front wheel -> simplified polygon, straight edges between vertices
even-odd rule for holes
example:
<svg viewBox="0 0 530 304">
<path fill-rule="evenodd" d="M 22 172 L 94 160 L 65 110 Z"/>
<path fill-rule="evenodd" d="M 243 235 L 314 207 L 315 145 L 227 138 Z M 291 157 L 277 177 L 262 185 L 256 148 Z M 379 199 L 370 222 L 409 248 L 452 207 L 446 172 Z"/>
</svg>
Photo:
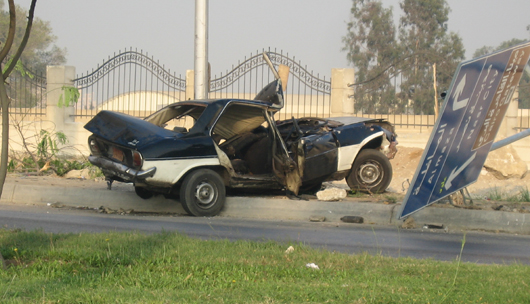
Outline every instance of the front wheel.
<svg viewBox="0 0 530 304">
<path fill-rule="evenodd" d="M 367 191 L 373 193 L 380 193 L 385 191 L 391 182 L 392 176 L 392 167 L 388 158 L 384 154 L 377 150 L 371 149 L 367 149 L 360 151 L 353 164 L 351 171 L 346 180 L 349 187 L 353 190 Z"/>
<path fill-rule="evenodd" d="M 224 206 L 226 189 L 220 176 L 214 171 L 207 169 L 200 169 L 192 172 L 185 178 L 180 189 L 180 198 L 182 206 L 188 214 L 195 216 L 214 216 L 218 214 Z"/>
</svg>

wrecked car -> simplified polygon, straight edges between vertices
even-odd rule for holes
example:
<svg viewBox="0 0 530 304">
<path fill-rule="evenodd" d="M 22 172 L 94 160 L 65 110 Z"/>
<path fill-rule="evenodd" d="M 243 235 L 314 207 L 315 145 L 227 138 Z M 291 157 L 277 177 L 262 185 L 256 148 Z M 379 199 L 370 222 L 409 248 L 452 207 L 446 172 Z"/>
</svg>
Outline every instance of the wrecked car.
<svg viewBox="0 0 530 304">
<path fill-rule="evenodd" d="M 392 168 L 389 160 L 396 152 L 396 135 L 392 125 L 385 120 L 353 117 L 325 118 L 304 118 L 275 121 L 274 114 L 283 107 L 282 80 L 278 79 L 261 90 L 254 100 L 228 99 L 182 101 L 167 106 L 143 119 L 112 111 L 101 111 L 84 127 L 93 134 L 88 139 L 91 163 L 101 168 L 110 185 L 114 181 L 133 183 L 137 195 L 146 200 L 156 194 L 162 194 L 170 198 L 178 198 L 187 213 L 196 216 L 213 216 L 220 212 L 225 202 L 226 188 L 237 189 L 272 189 L 285 190 L 288 196 L 295 197 L 302 191 L 318 190 L 324 181 L 345 179 L 352 189 L 374 192 L 383 192 L 388 186 L 392 177 Z"/>
</svg>

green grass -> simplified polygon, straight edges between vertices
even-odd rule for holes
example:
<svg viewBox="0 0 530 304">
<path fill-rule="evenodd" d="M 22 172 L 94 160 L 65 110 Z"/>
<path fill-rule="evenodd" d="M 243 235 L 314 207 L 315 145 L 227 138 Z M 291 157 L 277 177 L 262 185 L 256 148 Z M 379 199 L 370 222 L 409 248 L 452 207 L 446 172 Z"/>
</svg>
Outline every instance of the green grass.
<svg viewBox="0 0 530 304">
<path fill-rule="evenodd" d="M 208 241 L 192 239 L 176 233 L 145 234 L 137 233 L 77 234 L 50 234 L 37 231 L 30 232 L 5 230 L 0 230 L 0 249 L 8 265 L 7 270 L 0 270 L 0 303 L 525 303 L 529 302 L 530 267 L 522 265 L 478 265 L 459 261 L 447 262 L 406 258 L 391 258 L 365 254 L 351 255 L 311 249 L 301 244 L 291 243 L 231 241 L 224 240 Z M 306 267 L 306 263 L 316 263 L 320 269 L 316 270 Z M 284 252 L 290 244 L 296 249 L 288 254 Z"/>
<path fill-rule="evenodd" d="M 490 200 L 497 201 L 504 201 L 506 200 L 508 196 L 507 193 L 500 189 L 496 187 L 495 187 L 490 191 L 488 192 L 487 196 Z"/>
<path fill-rule="evenodd" d="M 530 202 L 530 193 L 528 187 L 520 187 L 517 193 L 509 193 L 496 187 L 495 187 L 485 195 L 487 198 L 493 201 L 497 201 L 518 202 Z"/>
<path fill-rule="evenodd" d="M 516 198 L 517 202 L 530 202 L 530 193 L 528 187 L 522 187 L 519 189 L 519 193 L 515 195 L 515 200 Z"/>
</svg>

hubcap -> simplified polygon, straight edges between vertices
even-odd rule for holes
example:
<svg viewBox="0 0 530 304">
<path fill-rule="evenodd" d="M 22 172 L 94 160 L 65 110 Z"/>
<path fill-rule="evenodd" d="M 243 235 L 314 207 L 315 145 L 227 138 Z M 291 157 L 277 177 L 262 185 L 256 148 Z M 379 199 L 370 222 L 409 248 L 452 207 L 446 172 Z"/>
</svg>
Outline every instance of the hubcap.
<svg viewBox="0 0 530 304">
<path fill-rule="evenodd" d="M 380 178 L 381 174 L 381 172 L 379 168 L 376 164 L 370 163 L 366 163 L 362 165 L 361 165 L 359 169 L 359 177 L 362 182 L 366 184 L 371 184 L 375 182 Z"/>
<path fill-rule="evenodd" d="M 210 183 L 206 182 L 203 182 L 197 186 L 195 195 L 199 203 L 200 204 L 206 206 L 212 203 L 215 199 L 215 189 Z"/>
</svg>

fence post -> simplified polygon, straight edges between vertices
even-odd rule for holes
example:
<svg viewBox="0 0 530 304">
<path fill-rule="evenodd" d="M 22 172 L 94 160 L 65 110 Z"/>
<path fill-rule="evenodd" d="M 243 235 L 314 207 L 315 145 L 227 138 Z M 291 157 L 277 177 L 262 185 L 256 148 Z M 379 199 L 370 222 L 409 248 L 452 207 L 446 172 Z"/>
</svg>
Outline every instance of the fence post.
<svg viewBox="0 0 530 304">
<path fill-rule="evenodd" d="M 331 116 L 352 116 L 354 113 L 354 99 L 353 97 L 354 91 L 353 87 L 347 86 L 354 83 L 354 72 L 353 68 L 333 68 L 331 75 Z"/>
<path fill-rule="evenodd" d="M 48 120 L 55 124 L 55 131 L 65 131 L 65 123 L 74 122 L 74 118 L 75 110 L 73 105 L 66 107 L 59 107 L 58 105 L 61 95 L 65 93 L 62 89 L 63 86 L 74 86 L 75 72 L 75 67 L 71 66 L 47 66 L 47 84 L 46 95 L 47 104 L 46 115 Z"/>
<path fill-rule="evenodd" d="M 186 83 L 185 100 L 190 100 L 195 99 L 194 96 L 194 89 L 195 89 L 194 85 L 195 81 L 194 74 L 194 70 L 186 70 Z"/>
</svg>

